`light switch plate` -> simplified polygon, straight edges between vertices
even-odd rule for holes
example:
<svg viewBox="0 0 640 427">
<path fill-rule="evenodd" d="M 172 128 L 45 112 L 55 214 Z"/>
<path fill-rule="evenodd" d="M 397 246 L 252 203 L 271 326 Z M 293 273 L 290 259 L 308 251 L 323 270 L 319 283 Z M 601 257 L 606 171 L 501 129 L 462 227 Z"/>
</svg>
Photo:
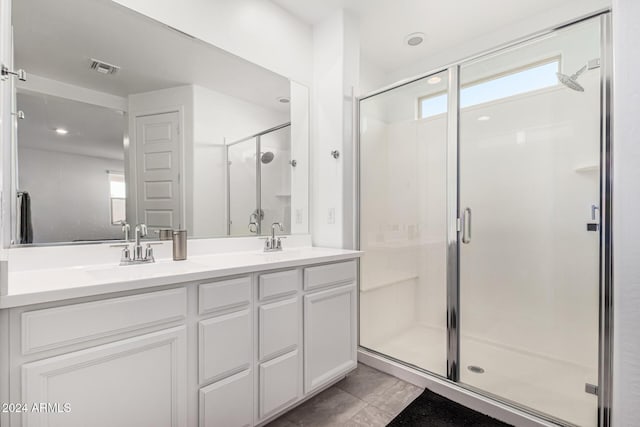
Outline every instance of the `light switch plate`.
<svg viewBox="0 0 640 427">
<path fill-rule="evenodd" d="M 335 224 L 335 208 L 329 208 L 328 213 L 327 223 L 330 224 Z"/>
</svg>

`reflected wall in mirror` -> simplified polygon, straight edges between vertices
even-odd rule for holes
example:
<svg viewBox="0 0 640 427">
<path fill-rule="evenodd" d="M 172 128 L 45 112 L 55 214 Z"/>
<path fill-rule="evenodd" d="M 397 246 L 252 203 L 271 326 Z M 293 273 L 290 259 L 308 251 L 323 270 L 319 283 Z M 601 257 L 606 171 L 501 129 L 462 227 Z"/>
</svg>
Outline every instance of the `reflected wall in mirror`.
<svg viewBox="0 0 640 427">
<path fill-rule="evenodd" d="M 16 244 L 122 240 L 122 223 L 146 223 L 152 232 L 164 228 L 187 229 L 190 237 L 246 236 L 270 233 L 272 222 L 281 222 L 286 233 L 308 233 L 308 88 L 213 46 L 190 37 L 114 3 L 103 0 L 20 0 L 13 3 L 15 67 L 27 70 L 28 80 L 15 85 L 15 105 L 26 117 L 17 121 L 13 152 L 14 201 L 12 242 Z"/>
</svg>

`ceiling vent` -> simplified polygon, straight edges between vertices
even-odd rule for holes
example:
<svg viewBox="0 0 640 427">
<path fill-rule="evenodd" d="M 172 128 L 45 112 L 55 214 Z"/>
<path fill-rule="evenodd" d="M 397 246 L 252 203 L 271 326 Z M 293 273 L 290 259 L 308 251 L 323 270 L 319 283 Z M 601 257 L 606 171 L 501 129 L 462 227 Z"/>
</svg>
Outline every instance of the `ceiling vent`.
<svg viewBox="0 0 640 427">
<path fill-rule="evenodd" d="M 107 75 L 113 74 L 117 73 L 120 69 L 120 67 L 95 59 L 91 58 L 90 61 L 91 63 L 90 68 L 102 74 Z"/>
</svg>

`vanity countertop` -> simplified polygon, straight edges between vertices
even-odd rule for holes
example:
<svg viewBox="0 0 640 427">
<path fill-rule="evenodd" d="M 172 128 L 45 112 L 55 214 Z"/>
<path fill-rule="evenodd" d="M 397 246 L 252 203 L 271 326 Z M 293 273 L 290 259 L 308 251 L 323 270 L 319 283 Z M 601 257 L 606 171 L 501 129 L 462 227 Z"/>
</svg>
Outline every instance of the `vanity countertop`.
<svg viewBox="0 0 640 427">
<path fill-rule="evenodd" d="M 124 266 L 119 266 L 117 263 L 14 271 L 8 273 L 8 294 L 0 296 L 0 308 L 6 308 L 125 291 L 255 272 L 348 260 L 360 257 L 362 252 L 349 250 L 311 247 L 297 247 L 277 252 L 266 253 L 261 251 L 251 251 L 193 255 L 184 261 L 174 261 L 170 259 L 158 259 L 155 263 Z"/>
</svg>

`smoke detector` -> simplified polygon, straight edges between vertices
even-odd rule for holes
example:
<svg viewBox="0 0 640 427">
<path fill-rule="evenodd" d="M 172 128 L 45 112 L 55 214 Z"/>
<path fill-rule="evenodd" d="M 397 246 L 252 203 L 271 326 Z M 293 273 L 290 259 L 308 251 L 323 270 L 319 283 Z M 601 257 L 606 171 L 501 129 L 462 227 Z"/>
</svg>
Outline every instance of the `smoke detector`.
<svg viewBox="0 0 640 427">
<path fill-rule="evenodd" d="M 120 70 L 120 67 L 115 65 L 111 64 L 92 58 L 90 60 L 90 68 L 102 74 L 107 75 L 114 74 Z"/>
<path fill-rule="evenodd" d="M 412 47 L 420 45 L 424 40 L 425 38 L 425 34 L 421 32 L 415 32 L 407 35 L 405 38 L 404 40 L 406 44 Z"/>
</svg>

